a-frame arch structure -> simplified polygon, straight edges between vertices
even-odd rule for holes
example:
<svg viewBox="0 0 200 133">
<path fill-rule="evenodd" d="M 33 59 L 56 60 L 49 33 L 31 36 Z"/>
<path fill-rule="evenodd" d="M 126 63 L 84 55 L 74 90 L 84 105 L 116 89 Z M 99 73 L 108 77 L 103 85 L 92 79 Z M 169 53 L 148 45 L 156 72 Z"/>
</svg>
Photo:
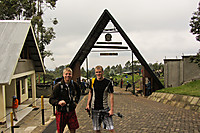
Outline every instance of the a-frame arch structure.
<svg viewBox="0 0 200 133">
<path fill-rule="evenodd" d="M 79 50 L 76 54 L 72 61 L 71 60 L 70 67 L 72 68 L 73 72 L 73 79 L 75 80 L 79 79 L 80 80 L 81 73 L 80 72 L 80 68 L 86 58 L 91 51 L 94 46 L 94 45 L 102 33 L 104 29 L 110 21 L 111 21 L 122 37 L 126 42 L 130 48 L 141 64 L 143 66 L 145 74 L 147 77 L 151 78 L 152 87 L 152 91 L 158 90 L 159 89 L 164 88 L 164 87 L 159 80 L 155 75 L 145 60 L 137 49 L 129 38 L 124 31 L 113 17 L 109 12 L 106 8 L 91 31 L 83 44 Z"/>
</svg>

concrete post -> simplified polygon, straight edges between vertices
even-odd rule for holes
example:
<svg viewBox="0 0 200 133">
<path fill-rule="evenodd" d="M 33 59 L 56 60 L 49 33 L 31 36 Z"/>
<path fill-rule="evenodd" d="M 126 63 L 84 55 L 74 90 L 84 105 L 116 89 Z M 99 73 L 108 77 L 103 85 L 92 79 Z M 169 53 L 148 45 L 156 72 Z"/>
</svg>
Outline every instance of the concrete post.
<svg viewBox="0 0 200 133">
<path fill-rule="evenodd" d="M 0 109 L 0 113 L 1 111 L 0 116 L 0 123 L 2 123 L 2 124 L 6 122 L 6 116 L 5 118 L 6 114 L 6 106 L 5 91 L 5 85 L 1 85 L 3 86 L 0 86 L 0 106 L 1 104 Z"/>
<path fill-rule="evenodd" d="M 32 96 L 33 106 L 36 106 L 36 102 L 34 102 L 36 99 L 36 78 L 35 71 L 31 76 L 32 92 Z"/>
</svg>

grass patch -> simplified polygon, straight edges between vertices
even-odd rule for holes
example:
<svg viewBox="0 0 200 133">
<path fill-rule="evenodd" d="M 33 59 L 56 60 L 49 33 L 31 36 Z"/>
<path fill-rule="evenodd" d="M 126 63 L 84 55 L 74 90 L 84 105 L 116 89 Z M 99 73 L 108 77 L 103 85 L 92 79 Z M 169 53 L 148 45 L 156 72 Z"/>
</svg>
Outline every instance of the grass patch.
<svg viewBox="0 0 200 133">
<path fill-rule="evenodd" d="M 155 92 L 169 93 L 175 94 L 186 95 L 198 97 L 200 97 L 200 80 L 196 80 L 196 81 L 191 82 L 178 87 L 174 87 L 166 88 L 159 90 L 158 90 Z"/>
</svg>

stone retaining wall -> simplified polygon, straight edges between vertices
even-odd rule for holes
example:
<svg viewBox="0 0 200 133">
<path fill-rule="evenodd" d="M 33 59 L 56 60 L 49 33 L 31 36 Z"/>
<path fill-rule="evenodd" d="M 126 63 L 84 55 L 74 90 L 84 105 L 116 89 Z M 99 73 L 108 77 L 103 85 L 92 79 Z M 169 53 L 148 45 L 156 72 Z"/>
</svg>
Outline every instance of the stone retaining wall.
<svg viewBox="0 0 200 133">
<path fill-rule="evenodd" d="M 189 109 L 193 110 L 197 112 L 200 112 L 200 97 L 187 96 L 183 95 L 172 94 L 164 93 L 153 92 L 149 97 L 148 95 L 148 99 L 150 99 L 158 102 L 162 102 L 162 103 L 178 107 L 182 108 Z"/>
</svg>

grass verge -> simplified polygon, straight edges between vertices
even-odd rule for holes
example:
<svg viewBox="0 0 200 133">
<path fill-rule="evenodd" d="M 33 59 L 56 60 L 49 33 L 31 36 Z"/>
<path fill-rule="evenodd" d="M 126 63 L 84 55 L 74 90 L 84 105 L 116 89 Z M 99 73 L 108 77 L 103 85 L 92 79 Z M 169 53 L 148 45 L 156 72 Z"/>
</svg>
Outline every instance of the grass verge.
<svg viewBox="0 0 200 133">
<path fill-rule="evenodd" d="M 193 81 L 189 83 L 182 85 L 178 87 L 174 87 L 166 88 L 159 90 L 158 90 L 155 92 L 169 93 L 175 94 L 186 95 L 198 97 L 200 97 L 200 80 L 195 80 L 197 81 Z"/>
</svg>

